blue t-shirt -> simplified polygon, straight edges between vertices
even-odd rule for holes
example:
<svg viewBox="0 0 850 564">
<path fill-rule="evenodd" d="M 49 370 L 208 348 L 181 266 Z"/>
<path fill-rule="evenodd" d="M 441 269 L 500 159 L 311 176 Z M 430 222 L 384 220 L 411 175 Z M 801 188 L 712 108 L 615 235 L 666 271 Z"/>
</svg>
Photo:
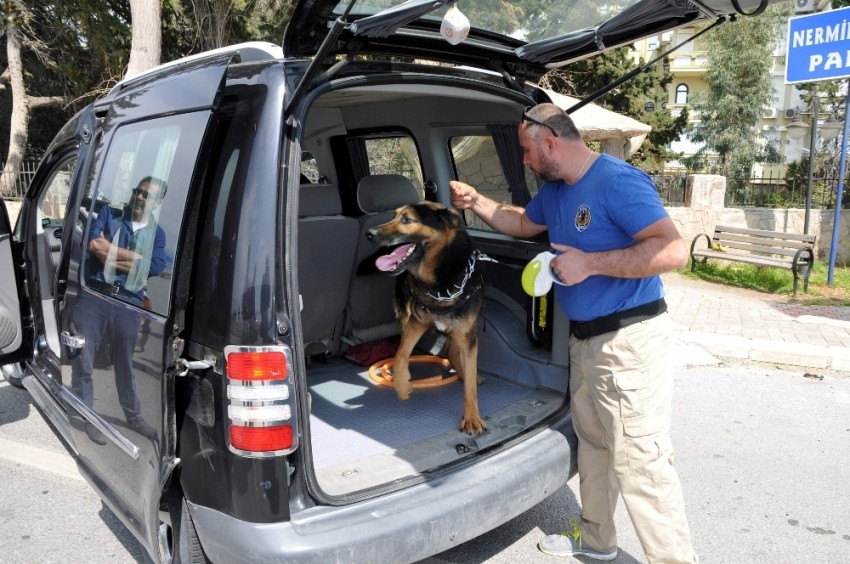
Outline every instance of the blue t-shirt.
<svg viewBox="0 0 850 564">
<path fill-rule="evenodd" d="M 93 221 L 90 230 L 90 240 L 102 236 L 119 247 L 132 250 L 141 254 L 143 258 L 135 262 L 129 273 L 117 271 L 107 278 L 103 263 L 91 256 L 86 263 L 87 278 L 114 285 L 134 295 L 141 301 L 147 284 L 147 277 L 160 275 L 167 265 L 168 259 L 165 250 L 166 236 L 164 230 L 151 217 L 148 224 L 134 231 L 129 210 L 123 211 L 104 206 Z"/>
<path fill-rule="evenodd" d="M 601 154 L 575 185 L 569 185 L 561 180 L 544 184 L 526 208 L 527 217 L 536 224 L 547 226 L 550 242 L 577 248 L 586 252 L 606 251 L 627 248 L 637 243 L 633 235 L 668 215 L 650 177 L 642 171 L 609 155 Z M 665 295 L 660 276 L 641 278 L 619 278 L 595 275 L 574 286 L 555 285 L 558 303 L 570 320 L 584 322 L 658 300 Z"/>
</svg>

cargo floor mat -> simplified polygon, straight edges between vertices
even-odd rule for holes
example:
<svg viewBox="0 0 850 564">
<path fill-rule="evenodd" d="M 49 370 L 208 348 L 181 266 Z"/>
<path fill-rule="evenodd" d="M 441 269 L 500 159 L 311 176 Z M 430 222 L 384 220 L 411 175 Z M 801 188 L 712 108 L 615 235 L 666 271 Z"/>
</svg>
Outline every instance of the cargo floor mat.
<svg viewBox="0 0 850 564">
<path fill-rule="evenodd" d="M 310 420 L 314 465 L 321 488 L 331 495 L 346 494 L 431 469 L 506 439 L 551 413 L 563 402 L 563 396 L 552 391 L 537 391 L 491 376 L 478 388 L 479 410 L 488 426 L 487 433 L 473 437 L 457 430 L 462 412 L 463 383 L 459 381 L 437 388 L 416 389 L 407 401 L 399 401 L 393 388 L 376 384 L 369 378 L 367 369 L 344 362 L 331 361 L 328 365 L 311 366 L 308 378 L 312 408 Z M 411 366 L 413 378 L 433 375 L 434 366 Z"/>
</svg>

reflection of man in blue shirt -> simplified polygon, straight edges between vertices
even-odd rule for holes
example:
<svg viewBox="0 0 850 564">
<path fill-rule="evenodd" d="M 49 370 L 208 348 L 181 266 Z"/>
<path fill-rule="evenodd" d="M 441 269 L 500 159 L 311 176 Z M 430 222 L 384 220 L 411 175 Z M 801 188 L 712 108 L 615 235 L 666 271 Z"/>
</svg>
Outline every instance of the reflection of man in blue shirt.
<svg viewBox="0 0 850 564">
<path fill-rule="evenodd" d="M 165 248 L 165 232 L 154 219 L 152 213 L 159 205 L 167 190 L 165 183 L 152 177 L 145 177 L 133 191 L 131 200 L 122 213 L 114 208 L 103 207 L 91 227 L 88 252 L 99 260 L 89 260 L 86 265 L 87 279 L 97 289 L 141 305 L 148 277 L 160 275 L 167 263 Z"/>
<path fill-rule="evenodd" d="M 165 232 L 157 223 L 152 213 L 160 204 L 167 190 L 166 182 L 147 176 L 139 182 L 123 212 L 109 207 L 103 207 L 91 225 L 85 269 L 85 281 L 92 289 L 138 306 L 144 306 L 144 292 L 149 277 L 159 275 L 167 265 Z M 154 440 L 158 432 L 143 419 L 141 402 L 137 393 L 132 366 L 134 352 L 142 318 L 138 311 L 86 292 L 81 292 L 73 316 L 76 333 L 86 339 L 83 348 L 72 362 L 72 391 L 90 408 L 94 407 L 94 388 L 92 376 L 96 356 L 104 338 L 109 345 L 119 401 L 130 428 L 144 436 Z M 105 444 L 105 437 L 87 422 L 85 431 L 96 444 Z"/>
</svg>

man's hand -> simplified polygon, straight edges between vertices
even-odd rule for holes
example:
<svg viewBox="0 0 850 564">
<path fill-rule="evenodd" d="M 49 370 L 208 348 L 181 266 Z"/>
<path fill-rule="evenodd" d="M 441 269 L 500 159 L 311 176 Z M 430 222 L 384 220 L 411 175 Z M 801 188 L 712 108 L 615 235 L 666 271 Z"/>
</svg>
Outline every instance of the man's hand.
<svg viewBox="0 0 850 564">
<path fill-rule="evenodd" d="M 460 209 L 470 209 L 475 205 L 479 198 L 478 192 L 471 186 L 462 182 L 453 180 L 449 182 L 451 193 L 451 202 L 454 207 Z"/>
<path fill-rule="evenodd" d="M 98 258 L 102 263 L 106 262 L 111 243 L 101 233 L 97 238 L 91 239 L 88 245 L 88 251 Z"/>
<path fill-rule="evenodd" d="M 133 266 L 134 261 L 142 259 L 142 255 L 124 248 L 118 247 L 115 254 L 114 266 L 116 270 L 124 272 L 129 272 Z M 90 240 L 88 247 L 89 252 L 95 256 L 105 265 L 107 262 L 112 243 L 101 234 L 99 237 Z"/>
<path fill-rule="evenodd" d="M 559 253 L 552 260 L 550 264 L 551 268 L 555 272 L 565 285 L 571 286 L 579 283 L 585 280 L 590 275 L 589 262 L 592 258 L 590 254 L 584 252 L 574 247 L 553 243 L 550 246 Z"/>
<path fill-rule="evenodd" d="M 554 272 L 568 285 L 577 284 L 594 275 L 602 275 L 620 278 L 641 278 L 660 274 L 679 268 L 687 263 L 688 253 L 684 243 L 671 219 L 667 216 L 645 228 L 634 236 L 636 243 L 629 247 L 621 249 L 588 253 L 573 247 L 552 243 L 552 248 L 561 253 L 550 263 Z"/>
<path fill-rule="evenodd" d="M 481 219 L 496 231 L 516 237 L 531 237 L 544 231 L 547 227 L 535 224 L 526 218 L 523 208 L 504 203 L 499 203 L 480 193 L 473 187 L 465 183 L 453 180 L 449 182 L 452 204 L 455 208 L 463 210 L 470 209 Z"/>
</svg>

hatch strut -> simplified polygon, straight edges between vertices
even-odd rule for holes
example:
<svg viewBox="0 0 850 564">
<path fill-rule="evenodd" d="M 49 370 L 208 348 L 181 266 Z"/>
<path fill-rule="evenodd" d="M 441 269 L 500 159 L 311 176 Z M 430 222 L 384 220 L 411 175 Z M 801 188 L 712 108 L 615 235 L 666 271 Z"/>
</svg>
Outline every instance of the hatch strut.
<svg viewBox="0 0 850 564">
<path fill-rule="evenodd" d="M 660 60 L 710 30 L 726 21 L 726 16 L 720 16 L 716 21 L 706 28 L 678 44 L 642 66 L 637 67 L 625 75 L 612 82 L 581 100 L 566 110 L 566 114 L 571 114 L 586 105 L 598 99 L 610 91 L 648 69 Z M 736 18 L 732 16 L 733 21 Z"/>
<path fill-rule="evenodd" d="M 304 95 L 310 84 L 319 72 L 323 61 L 331 50 L 334 43 L 347 24 L 347 18 L 356 0 L 351 0 L 342 15 L 336 18 L 333 25 L 328 34 L 322 43 L 316 55 L 293 93 L 289 103 L 284 110 L 284 121 L 288 118 L 292 110 Z"/>
</svg>

